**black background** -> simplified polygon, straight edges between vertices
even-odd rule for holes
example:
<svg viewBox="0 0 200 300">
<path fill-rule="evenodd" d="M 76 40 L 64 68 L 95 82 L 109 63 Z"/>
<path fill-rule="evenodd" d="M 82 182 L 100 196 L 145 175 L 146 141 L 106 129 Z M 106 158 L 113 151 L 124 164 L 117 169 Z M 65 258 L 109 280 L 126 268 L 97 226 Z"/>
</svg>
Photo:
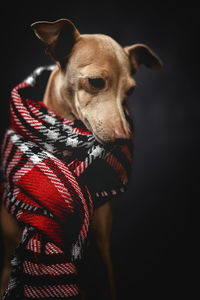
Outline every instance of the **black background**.
<svg viewBox="0 0 200 300">
<path fill-rule="evenodd" d="M 162 71 L 152 71 L 142 66 L 135 77 L 137 84 L 136 91 L 129 101 L 135 120 L 135 144 L 133 174 L 129 188 L 124 197 L 113 202 L 114 220 L 112 239 L 112 252 L 115 268 L 119 299 L 143 299 L 144 295 L 160 299 L 185 296 L 192 298 L 192 294 L 196 285 L 194 272 L 196 265 L 195 251 L 196 241 L 194 234 L 193 213 L 195 204 L 199 200 L 196 193 L 197 183 L 197 163 L 199 148 L 199 101 L 197 101 L 198 81 L 198 21 L 197 8 L 192 1 L 185 3 L 162 1 L 159 4 L 151 1 L 142 2 L 124 1 L 113 2 L 107 1 L 80 2 L 76 1 L 17 1 L 2 5 L 1 10 L 1 81 L 0 138 L 9 122 L 8 107 L 10 90 L 30 73 L 36 66 L 51 63 L 50 58 L 44 54 L 44 45 L 35 37 L 29 25 L 38 20 L 47 20 L 52 21 L 64 17 L 69 18 L 77 27 L 81 33 L 101 33 L 108 34 L 124 46 L 139 42 L 149 45 L 160 57 L 165 65 Z"/>
</svg>

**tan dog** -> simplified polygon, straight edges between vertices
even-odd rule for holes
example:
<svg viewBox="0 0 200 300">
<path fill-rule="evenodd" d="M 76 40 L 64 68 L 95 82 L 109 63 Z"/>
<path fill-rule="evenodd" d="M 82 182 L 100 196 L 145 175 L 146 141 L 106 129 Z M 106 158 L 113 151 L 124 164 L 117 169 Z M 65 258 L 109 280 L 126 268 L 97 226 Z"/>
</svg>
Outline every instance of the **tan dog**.
<svg viewBox="0 0 200 300">
<path fill-rule="evenodd" d="M 44 96 L 43 100 L 47 107 L 58 115 L 72 120 L 77 119 L 82 121 L 101 143 L 109 143 L 118 140 L 130 138 L 130 130 L 123 111 L 123 102 L 134 89 L 136 85 L 135 81 L 132 76 L 138 69 L 140 64 L 144 64 L 148 67 L 156 69 L 160 69 L 162 65 L 160 60 L 155 53 L 146 46 L 142 44 L 137 44 L 123 48 L 109 36 L 99 34 L 81 35 L 72 23 L 66 19 L 61 19 L 55 22 L 37 22 L 31 25 L 38 37 L 48 45 L 48 52 L 57 64 L 49 79 Z M 93 225 L 96 236 L 96 241 L 101 253 L 102 258 L 106 266 L 109 280 L 112 299 L 116 299 L 114 284 L 114 278 L 110 253 L 110 237 L 112 222 L 112 215 L 110 203 L 108 202 L 96 210 L 94 214 Z M 1 222 L 5 246 L 5 253 L 4 268 L 2 276 L 2 291 L 6 287 L 10 273 L 10 258 L 21 238 L 21 230 L 16 222 L 8 213 L 4 207 L 2 207 L 1 214 Z"/>
</svg>

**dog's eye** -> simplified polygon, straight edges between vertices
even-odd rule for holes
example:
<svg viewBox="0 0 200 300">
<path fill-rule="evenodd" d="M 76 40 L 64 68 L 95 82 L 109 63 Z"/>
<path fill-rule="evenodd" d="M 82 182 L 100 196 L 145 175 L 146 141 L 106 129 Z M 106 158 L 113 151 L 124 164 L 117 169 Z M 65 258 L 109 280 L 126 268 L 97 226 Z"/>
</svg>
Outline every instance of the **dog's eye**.
<svg viewBox="0 0 200 300">
<path fill-rule="evenodd" d="M 135 86 L 132 86 L 126 93 L 127 98 L 128 97 L 132 95 L 135 89 Z"/>
<path fill-rule="evenodd" d="M 105 86 L 105 80 L 102 78 L 88 78 L 89 84 L 94 88 L 99 89 L 103 89 Z"/>
</svg>

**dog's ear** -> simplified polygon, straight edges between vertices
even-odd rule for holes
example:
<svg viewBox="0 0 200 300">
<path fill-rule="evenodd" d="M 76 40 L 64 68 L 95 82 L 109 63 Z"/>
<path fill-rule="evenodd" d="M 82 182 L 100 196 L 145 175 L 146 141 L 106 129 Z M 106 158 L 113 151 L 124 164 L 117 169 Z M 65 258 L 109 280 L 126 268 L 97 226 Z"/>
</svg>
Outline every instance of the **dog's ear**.
<svg viewBox="0 0 200 300">
<path fill-rule="evenodd" d="M 128 54 L 131 64 L 133 73 L 137 72 L 141 64 L 143 64 L 148 67 L 154 69 L 161 69 L 163 65 L 162 62 L 158 56 L 147 46 L 143 44 L 133 44 L 135 45 L 125 47 L 124 49 L 127 54 Z"/>
<path fill-rule="evenodd" d="M 74 25 L 70 20 L 66 19 L 60 19 L 54 22 L 42 21 L 35 22 L 31 26 L 35 33 L 37 37 L 48 45 L 48 49 L 46 51 L 54 60 L 59 62 L 62 68 L 65 63 L 76 41 L 79 39 L 80 35 L 78 31 Z"/>
</svg>

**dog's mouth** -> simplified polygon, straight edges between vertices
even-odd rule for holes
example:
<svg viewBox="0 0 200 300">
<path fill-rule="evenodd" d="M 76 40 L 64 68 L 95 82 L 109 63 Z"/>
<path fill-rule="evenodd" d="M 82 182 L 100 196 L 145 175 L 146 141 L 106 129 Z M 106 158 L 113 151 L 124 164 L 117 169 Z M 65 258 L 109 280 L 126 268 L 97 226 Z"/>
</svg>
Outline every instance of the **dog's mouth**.
<svg viewBox="0 0 200 300">
<path fill-rule="evenodd" d="M 105 138 L 101 137 L 92 127 L 92 126 L 87 118 L 85 116 L 84 120 L 81 121 L 87 130 L 89 130 L 94 136 L 97 141 L 107 149 L 112 149 L 114 146 L 121 145 L 125 144 L 127 141 L 126 139 L 122 139 L 118 138 L 119 139 L 114 139 L 114 140 L 110 138 L 110 140 L 108 135 L 105 136 Z"/>
<path fill-rule="evenodd" d="M 88 120 L 89 119 L 85 119 L 85 120 L 84 124 L 89 131 L 94 135 L 95 139 L 107 149 L 110 149 L 117 145 L 122 145 L 126 143 L 128 141 L 124 139 L 117 139 L 113 140 L 109 139 L 109 138 L 107 135 L 105 139 L 104 139 L 97 134 L 93 129 Z"/>
<path fill-rule="evenodd" d="M 98 135 L 92 127 L 90 123 L 87 118 L 86 119 L 85 117 L 83 122 L 86 127 L 94 136 L 97 141 L 101 144 L 105 146 L 107 144 L 111 144 L 111 142 L 105 140 Z"/>
</svg>

